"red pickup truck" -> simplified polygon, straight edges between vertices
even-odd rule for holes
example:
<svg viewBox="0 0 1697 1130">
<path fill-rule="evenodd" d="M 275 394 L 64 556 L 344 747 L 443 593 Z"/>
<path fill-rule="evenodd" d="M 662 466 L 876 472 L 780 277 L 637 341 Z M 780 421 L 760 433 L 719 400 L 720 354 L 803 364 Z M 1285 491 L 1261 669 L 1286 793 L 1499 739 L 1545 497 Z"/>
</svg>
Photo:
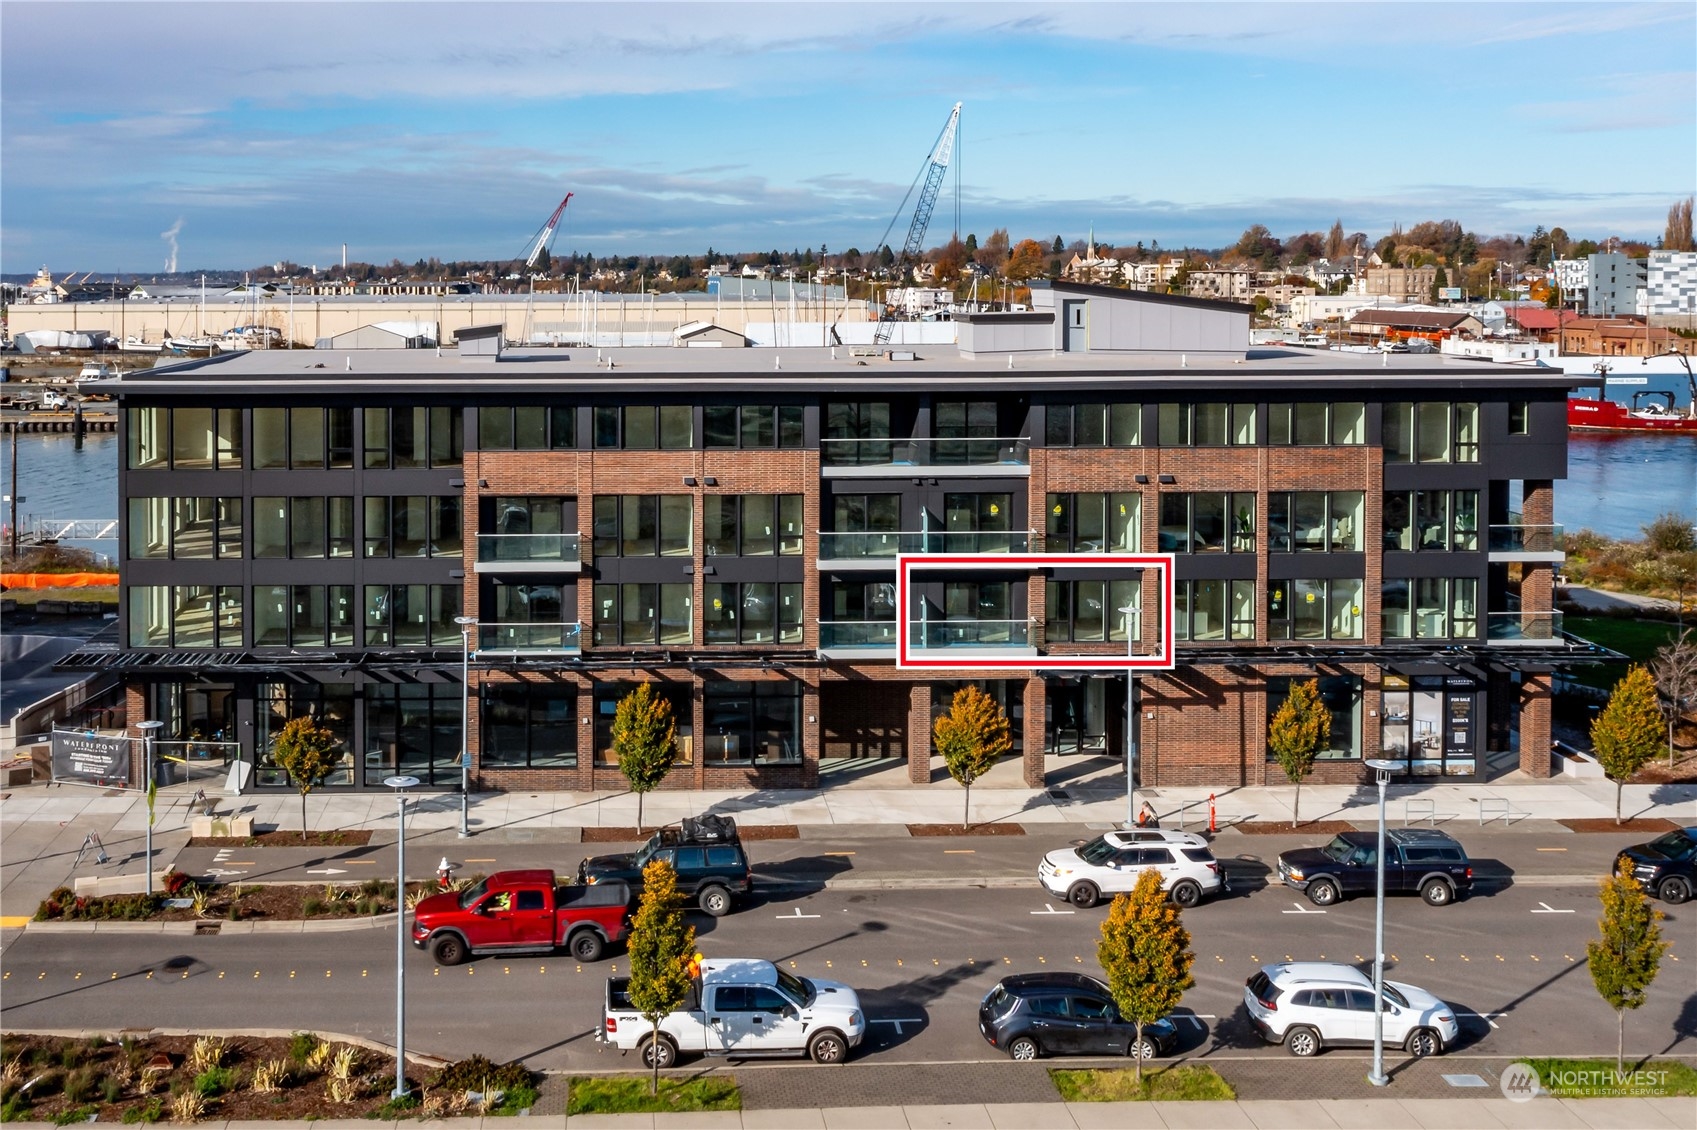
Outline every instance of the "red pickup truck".
<svg viewBox="0 0 1697 1130">
<path fill-rule="evenodd" d="M 625 938 L 629 916 L 629 888 L 619 881 L 582 885 L 558 885 L 554 871 L 537 869 L 496 872 L 466 890 L 437 894 L 421 901 L 414 910 L 412 940 L 420 949 L 428 949 L 440 965 L 456 965 L 475 953 L 553 952 L 563 948 L 579 961 L 598 961 L 608 945 Z"/>
</svg>

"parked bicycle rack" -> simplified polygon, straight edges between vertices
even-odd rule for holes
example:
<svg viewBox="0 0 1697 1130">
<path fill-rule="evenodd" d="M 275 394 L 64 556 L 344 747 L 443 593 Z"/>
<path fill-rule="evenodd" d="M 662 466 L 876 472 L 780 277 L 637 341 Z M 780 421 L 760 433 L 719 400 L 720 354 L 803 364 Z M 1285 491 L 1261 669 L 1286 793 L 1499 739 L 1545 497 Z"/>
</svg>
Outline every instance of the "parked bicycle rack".
<svg viewBox="0 0 1697 1130">
<path fill-rule="evenodd" d="M 1529 814 L 1523 811 L 1512 809 L 1509 799 L 1501 797 L 1477 797 L 1479 808 L 1479 823 L 1481 827 L 1489 821 L 1501 818 L 1506 825 L 1510 825 L 1518 818 L 1526 818 Z"/>
<path fill-rule="evenodd" d="M 1431 826 L 1435 826 L 1436 818 L 1435 801 L 1430 798 L 1405 798 L 1404 825 L 1411 825 L 1418 819 L 1423 819 Z"/>
</svg>

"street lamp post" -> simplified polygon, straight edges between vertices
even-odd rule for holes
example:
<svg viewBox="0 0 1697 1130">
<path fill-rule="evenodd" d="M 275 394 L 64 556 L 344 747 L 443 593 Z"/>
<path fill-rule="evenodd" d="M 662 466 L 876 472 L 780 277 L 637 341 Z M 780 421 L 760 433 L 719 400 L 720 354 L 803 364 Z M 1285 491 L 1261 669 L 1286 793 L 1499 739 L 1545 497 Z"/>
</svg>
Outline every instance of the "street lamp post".
<svg viewBox="0 0 1697 1130">
<path fill-rule="evenodd" d="M 477 622 L 475 617 L 459 616 L 454 618 L 462 633 L 462 747 L 459 760 L 462 773 L 460 811 L 459 838 L 470 838 L 469 823 L 469 662 L 471 633 Z"/>
<path fill-rule="evenodd" d="M 144 848 L 144 868 L 146 872 L 146 892 L 149 897 L 153 894 L 153 857 L 152 836 L 154 817 L 153 791 L 155 787 L 154 764 L 154 739 L 157 732 L 163 725 L 162 721 L 148 720 L 137 724 L 144 736 L 144 790 L 149 799 Z"/>
<path fill-rule="evenodd" d="M 405 791 L 420 784 L 418 778 L 410 776 L 390 776 L 381 783 L 394 789 L 398 802 L 396 960 L 396 1082 L 391 1098 L 400 1099 L 409 1093 L 405 1080 L 404 1023 L 405 1012 L 404 961 L 406 938 L 405 914 L 406 906 L 404 848 L 405 824 Z"/>
<path fill-rule="evenodd" d="M 1375 772 L 1378 789 L 1378 829 L 1376 859 L 1376 898 L 1374 960 L 1374 1036 L 1372 1069 L 1368 1081 L 1375 1086 L 1386 1086 L 1389 1081 L 1383 1069 L 1384 1032 L 1383 1028 L 1384 948 L 1384 898 L 1385 892 L 1384 869 L 1386 830 L 1386 790 L 1391 774 L 1401 768 L 1397 762 L 1383 759 L 1368 759 L 1365 764 Z"/>
</svg>

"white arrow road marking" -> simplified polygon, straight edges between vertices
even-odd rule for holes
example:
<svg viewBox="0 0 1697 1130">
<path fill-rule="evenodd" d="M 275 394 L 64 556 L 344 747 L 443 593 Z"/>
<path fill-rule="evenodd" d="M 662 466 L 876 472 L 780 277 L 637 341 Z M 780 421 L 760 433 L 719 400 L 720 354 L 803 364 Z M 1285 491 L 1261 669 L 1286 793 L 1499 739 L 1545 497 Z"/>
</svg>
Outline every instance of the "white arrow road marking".
<svg viewBox="0 0 1697 1130">
<path fill-rule="evenodd" d="M 1173 1018 L 1188 1021 L 1196 1026 L 1200 1030 L 1205 1030 L 1207 1026 L 1202 1023 L 1203 1019 L 1212 1020 L 1218 1018 L 1212 1014 L 1183 1014 Z"/>
<path fill-rule="evenodd" d="M 1327 913 L 1324 909 L 1311 909 L 1302 907 L 1300 903 L 1292 903 L 1297 909 L 1283 911 L 1284 914 L 1323 914 Z"/>
<path fill-rule="evenodd" d="M 243 870 L 233 870 L 214 868 L 207 872 L 209 875 L 216 876 L 241 875 L 247 873 Z"/>
<path fill-rule="evenodd" d="M 869 1018 L 868 1023 L 889 1023 L 895 1026 L 896 1035 L 904 1035 L 903 1024 L 924 1024 L 923 1018 Z"/>
<path fill-rule="evenodd" d="M 775 918 L 783 920 L 818 918 L 820 916 L 816 914 L 803 914 L 797 906 L 792 914 L 784 915 L 775 915 Z"/>
<path fill-rule="evenodd" d="M 1500 1027 L 1493 1018 L 1498 1017 L 1505 1016 L 1507 1013 L 1499 1012 L 1473 1012 L 1469 1010 L 1456 1009 L 1455 1012 L 1469 1014 L 1475 1016 L 1483 1020 L 1493 1029 L 1500 1030 Z"/>
<path fill-rule="evenodd" d="M 1558 914 L 1575 913 L 1574 909 L 1559 909 L 1553 908 L 1543 901 L 1538 904 L 1543 909 L 1534 909 L 1529 912 L 1534 913 L 1547 913 Z"/>
<path fill-rule="evenodd" d="M 322 874 L 326 875 L 343 874 L 347 872 L 343 869 L 327 868 L 323 869 L 311 869 L 307 870 L 306 874 Z"/>
<path fill-rule="evenodd" d="M 1051 905 L 1047 905 L 1044 909 L 1028 912 L 1033 915 L 1071 915 L 1076 913 L 1072 910 L 1057 910 Z"/>
</svg>

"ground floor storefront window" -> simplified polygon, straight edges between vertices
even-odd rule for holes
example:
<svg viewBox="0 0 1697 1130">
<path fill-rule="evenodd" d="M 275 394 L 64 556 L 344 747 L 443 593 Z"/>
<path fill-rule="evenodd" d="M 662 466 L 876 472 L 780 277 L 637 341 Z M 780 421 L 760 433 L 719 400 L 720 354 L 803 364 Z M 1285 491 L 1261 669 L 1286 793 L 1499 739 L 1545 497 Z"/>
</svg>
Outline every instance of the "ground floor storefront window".
<svg viewBox="0 0 1697 1130">
<path fill-rule="evenodd" d="M 801 725 L 802 683 L 785 680 L 781 681 L 709 681 L 704 684 L 705 727 L 704 758 L 707 765 L 796 763 L 801 760 L 803 745 Z"/>
<path fill-rule="evenodd" d="M 380 785 L 385 778 L 396 775 L 416 776 L 424 785 L 458 785 L 460 778 L 458 759 L 462 747 L 461 688 L 457 683 L 403 683 L 364 686 L 365 738 L 364 784 Z"/>
<path fill-rule="evenodd" d="M 337 737 L 342 765 L 319 783 L 324 786 L 346 786 L 354 783 L 353 739 L 355 708 L 353 684 L 287 683 L 266 682 L 258 685 L 255 783 L 262 787 L 292 786 L 289 774 L 273 759 L 273 746 L 277 736 L 290 719 L 307 715 Z"/>
<path fill-rule="evenodd" d="M 597 682 L 593 693 L 595 766 L 616 769 L 617 759 L 612 747 L 612 732 L 619 702 L 637 687 L 637 681 Z M 652 681 L 650 685 L 654 694 L 667 700 L 671 705 L 676 726 L 676 741 L 678 752 L 675 766 L 693 765 L 693 687 L 687 683 Z"/>
<path fill-rule="evenodd" d="M 1331 730 L 1327 744 L 1317 755 L 1316 761 L 1338 761 L 1362 758 L 1361 729 L 1362 697 L 1362 680 L 1356 675 L 1318 676 L 1320 696 L 1331 717 Z M 1306 679 L 1290 676 L 1268 676 L 1266 680 L 1266 725 L 1270 726 L 1272 718 L 1289 697 L 1291 684 Z M 1266 759 L 1272 763 L 1277 760 L 1269 748 Z"/>
<path fill-rule="evenodd" d="M 1406 676 L 1387 672 L 1382 679 L 1381 757 L 1404 764 L 1403 772 L 1415 777 L 1442 776 L 1473 776 L 1477 769 L 1478 688 L 1473 681 L 1463 676 Z"/>
<path fill-rule="evenodd" d="M 530 768 L 568 769 L 577 767 L 576 688 L 566 683 L 505 682 L 484 684 L 481 689 L 481 767 L 488 769 Z"/>
</svg>

